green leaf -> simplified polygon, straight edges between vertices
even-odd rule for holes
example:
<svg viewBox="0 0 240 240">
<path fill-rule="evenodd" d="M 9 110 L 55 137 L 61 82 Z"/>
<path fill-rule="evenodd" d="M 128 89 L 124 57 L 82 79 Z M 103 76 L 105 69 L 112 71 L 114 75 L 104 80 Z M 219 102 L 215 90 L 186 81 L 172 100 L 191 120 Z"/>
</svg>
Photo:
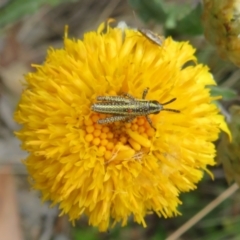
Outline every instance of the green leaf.
<svg viewBox="0 0 240 240">
<path fill-rule="evenodd" d="M 76 240 L 83 240 L 81 239 L 88 240 L 95 240 L 97 236 L 97 230 L 93 228 L 87 228 L 85 229 L 73 229 L 73 239 Z"/>
<path fill-rule="evenodd" d="M 200 22 L 201 16 L 200 18 L 201 11 L 201 7 L 200 3 L 196 8 L 193 4 L 186 3 L 172 2 L 165 0 L 157 0 L 153 1 L 145 0 L 129 0 L 129 4 L 133 7 L 134 11 L 139 15 L 142 20 L 146 22 L 153 21 L 163 24 L 166 30 L 175 29 L 179 32 L 194 34 L 198 33 L 196 34 L 202 33 L 201 20 Z"/>
<path fill-rule="evenodd" d="M 222 96 L 222 99 L 227 101 L 230 100 L 231 100 L 237 97 L 237 95 L 236 91 L 233 90 L 228 88 L 225 88 L 217 86 L 209 86 L 209 87 L 211 90 L 211 96 Z"/>
<path fill-rule="evenodd" d="M 167 15 L 163 8 L 162 4 L 162 0 L 148 1 L 150 0 L 128 0 L 129 4 L 133 7 L 133 9 L 139 16 L 144 22 L 148 22 L 152 20 L 154 20 L 158 22 L 164 22 L 166 19 Z"/>
<path fill-rule="evenodd" d="M 178 22 L 177 28 L 178 32 L 185 34 L 192 35 L 199 35 L 203 33 L 203 28 L 201 22 L 202 7 L 201 4 L 198 4 L 196 8 L 193 10 L 191 12 Z"/>
<path fill-rule="evenodd" d="M 27 15 L 30 15 L 34 13 L 39 10 L 39 8 L 45 4 L 46 5 L 55 6 L 63 2 L 66 2 L 66 0 L 11 0 L 10 2 L 5 5 L 1 8 L 0 9 L 0 27 L 4 27 L 6 25 L 14 22 L 18 20 Z"/>
</svg>

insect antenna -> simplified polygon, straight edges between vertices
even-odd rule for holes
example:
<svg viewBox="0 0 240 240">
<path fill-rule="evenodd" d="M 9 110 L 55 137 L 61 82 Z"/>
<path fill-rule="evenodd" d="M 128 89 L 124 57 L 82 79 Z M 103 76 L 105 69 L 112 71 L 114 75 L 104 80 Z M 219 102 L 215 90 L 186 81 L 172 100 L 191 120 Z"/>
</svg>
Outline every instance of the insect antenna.
<svg viewBox="0 0 240 240">
<path fill-rule="evenodd" d="M 175 101 L 177 99 L 175 98 L 174 98 L 169 101 L 165 103 L 160 104 L 162 105 L 167 105 Z"/>
<path fill-rule="evenodd" d="M 173 112 L 180 113 L 180 111 L 175 109 L 164 108 L 161 110 L 169 111 Z M 175 101 L 177 99 L 175 98 L 174 98 L 169 101 L 165 103 L 161 104 L 162 105 L 167 105 Z"/>
<path fill-rule="evenodd" d="M 180 111 L 175 109 L 162 108 L 164 109 L 161 110 L 169 111 L 173 112 L 180 113 Z"/>
</svg>

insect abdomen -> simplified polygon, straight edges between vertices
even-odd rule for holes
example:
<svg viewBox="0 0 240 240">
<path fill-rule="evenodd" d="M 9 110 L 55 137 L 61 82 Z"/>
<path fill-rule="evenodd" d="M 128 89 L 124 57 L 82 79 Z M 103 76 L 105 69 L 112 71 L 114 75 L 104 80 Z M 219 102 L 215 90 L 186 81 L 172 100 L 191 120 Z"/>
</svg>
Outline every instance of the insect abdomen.
<svg viewBox="0 0 240 240">
<path fill-rule="evenodd" d="M 148 114 L 149 104 L 147 101 L 129 101 L 129 103 L 123 102 L 106 102 L 96 103 L 92 105 L 92 110 L 96 112 L 101 113 L 117 115 L 139 116 L 143 115 Z"/>
</svg>

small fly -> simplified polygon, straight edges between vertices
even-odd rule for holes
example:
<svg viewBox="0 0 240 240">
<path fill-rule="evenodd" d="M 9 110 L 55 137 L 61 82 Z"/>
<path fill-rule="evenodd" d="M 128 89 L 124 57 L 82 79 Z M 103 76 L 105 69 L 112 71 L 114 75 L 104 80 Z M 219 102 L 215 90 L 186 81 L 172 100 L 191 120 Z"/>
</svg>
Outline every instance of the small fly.
<svg viewBox="0 0 240 240">
<path fill-rule="evenodd" d="M 139 32 L 153 43 L 158 45 L 161 46 L 163 45 L 163 42 L 159 36 L 150 30 L 146 29 L 138 29 Z"/>
<path fill-rule="evenodd" d="M 146 88 L 143 92 L 142 99 L 136 99 L 131 94 L 125 93 L 120 96 L 98 96 L 97 99 L 98 102 L 93 104 L 91 107 L 92 111 L 99 113 L 108 114 L 114 115 L 113 116 L 98 120 L 98 124 L 107 124 L 119 121 L 132 122 L 137 116 L 145 116 L 151 127 L 156 130 L 152 123 L 152 122 L 148 115 L 153 114 L 157 114 L 161 111 L 169 111 L 173 112 L 180 113 L 180 111 L 175 109 L 164 108 L 164 105 L 168 105 L 176 100 L 176 98 L 174 98 L 169 101 L 162 104 L 155 100 L 145 100 L 146 96 L 148 92 L 149 88 Z"/>
</svg>

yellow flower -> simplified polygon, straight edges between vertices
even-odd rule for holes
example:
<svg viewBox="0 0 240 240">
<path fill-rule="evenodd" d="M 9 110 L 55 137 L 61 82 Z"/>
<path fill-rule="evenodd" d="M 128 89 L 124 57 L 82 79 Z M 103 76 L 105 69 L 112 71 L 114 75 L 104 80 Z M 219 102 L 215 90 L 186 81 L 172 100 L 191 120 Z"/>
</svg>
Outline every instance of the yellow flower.
<svg viewBox="0 0 240 240">
<path fill-rule="evenodd" d="M 22 142 L 22 147 L 30 154 L 24 162 L 31 177 L 34 188 L 41 191 L 43 200 L 51 200 L 54 204 L 58 204 L 63 214 L 68 214 L 72 223 L 83 215 L 89 216 L 89 224 L 98 227 L 100 231 L 106 231 L 112 223 L 121 222 L 125 226 L 129 216 L 133 216 L 135 221 L 146 226 L 144 219 L 146 214 L 154 212 L 163 217 L 172 217 L 178 214 L 177 208 L 180 203 L 179 194 L 195 189 L 208 165 L 214 165 L 215 147 L 213 143 L 218 137 L 220 130 L 230 133 L 216 106 L 212 102 L 212 98 L 206 85 L 216 85 L 206 66 L 197 63 L 193 48 L 186 42 L 176 42 L 169 38 L 164 41 L 163 46 L 156 45 L 136 30 L 113 28 L 108 27 L 104 34 L 102 24 L 97 31 L 86 33 L 83 40 L 72 40 L 65 36 L 63 49 L 55 50 L 50 48 L 44 65 L 35 66 L 36 72 L 26 74 L 26 89 L 23 93 L 15 117 L 16 121 L 22 125 L 22 129 L 16 134 Z M 137 117 L 131 122 L 117 122 L 105 125 L 97 124 L 98 120 L 109 116 L 91 111 L 91 107 L 96 101 L 97 96 L 121 95 L 124 91 L 141 100 L 143 90 L 149 88 L 146 100 L 156 100 L 161 103 L 178 98 L 168 106 L 179 111 L 181 113 L 162 111 L 157 115 L 149 115 L 156 132 L 149 124 L 144 116 Z"/>
</svg>

